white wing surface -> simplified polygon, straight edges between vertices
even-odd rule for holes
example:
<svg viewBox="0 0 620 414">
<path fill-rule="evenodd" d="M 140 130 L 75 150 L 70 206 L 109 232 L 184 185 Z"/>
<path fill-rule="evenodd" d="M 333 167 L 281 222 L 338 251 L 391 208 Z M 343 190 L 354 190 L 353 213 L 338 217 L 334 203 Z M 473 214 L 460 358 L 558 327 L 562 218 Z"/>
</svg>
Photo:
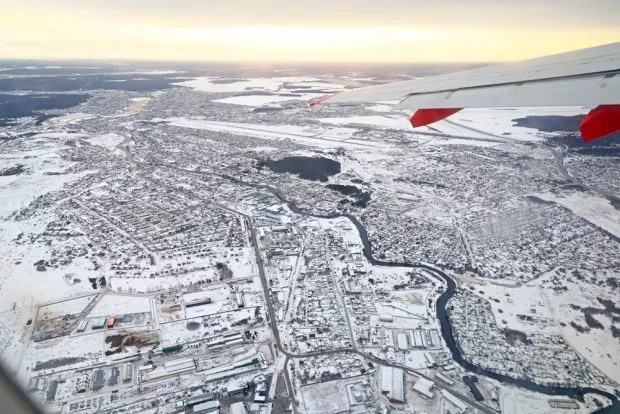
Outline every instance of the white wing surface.
<svg viewBox="0 0 620 414">
<path fill-rule="evenodd" d="M 413 127 L 426 125 L 446 117 L 463 108 L 538 106 L 578 106 L 597 107 L 582 121 L 581 130 L 585 141 L 597 139 L 620 129 L 620 42 L 512 63 L 490 66 L 425 78 L 363 88 L 347 91 L 311 102 L 311 106 L 324 101 L 331 103 L 352 103 L 391 100 L 400 100 L 399 109 L 419 109 L 411 118 Z"/>
</svg>

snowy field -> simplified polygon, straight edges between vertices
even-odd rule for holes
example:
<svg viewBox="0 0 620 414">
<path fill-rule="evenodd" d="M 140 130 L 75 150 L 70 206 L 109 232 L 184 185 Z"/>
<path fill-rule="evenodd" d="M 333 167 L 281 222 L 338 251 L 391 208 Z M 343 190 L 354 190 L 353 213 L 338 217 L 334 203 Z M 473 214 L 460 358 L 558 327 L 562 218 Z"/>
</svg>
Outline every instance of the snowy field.
<svg viewBox="0 0 620 414">
<path fill-rule="evenodd" d="M 214 93 L 243 92 L 247 90 L 266 91 L 274 92 L 280 90 L 285 83 L 306 84 L 319 81 L 319 79 L 314 77 L 284 77 L 262 78 L 235 78 L 228 80 L 215 77 L 200 77 L 193 80 L 178 83 L 178 85 L 193 88 L 201 91 Z"/>
<path fill-rule="evenodd" d="M 93 145 L 96 145 L 108 148 L 113 148 L 120 144 L 125 138 L 115 133 L 110 133 L 108 134 L 96 135 L 87 139 L 87 142 Z"/>
<path fill-rule="evenodd" d="M 58 317 L 69 314 L 79 314 L 98 296 L 94 294 L 72 299 L 66 300 L 48 305 L 40 306 L 38 314 L 38 319 L 49 318 L 49 319 Z"/>
<path fill-rule="evenodd" d="M 73 362 L 57 366 L 59 368 L 49 368 L 36 371 L 37 375 L 56 369 L 64 369 L 72 367 L 78 367 L 89 366 L 95 363 L 104 361 L 104 331 L 90 334 L 73 337 L 67 336 L 39 342 L 31 342 L 28 346 L 24 354 L 20 372 L 23 378 L 27 378 L 32 372 L 37 362 L 42 363 L 65 358 L 74 358 L 77 359 Z"/>
<path fill-rule="evenodd" d="M 146 313 L 151 312 L 150 301 L 148 297 L 112 294 L 107 294 L 97 303 L 88 315 L 89 318 L 100 317 L 114 315 L 136 313 Z"/>
<path fill-rule="evenodd" d="M 298 96 L 274 95 L 251 95 L 235 96 L 227 98 L 212 100 L 212 102 L 245 106 L 253 107 L 257 107 L 269 104 L 294 100 L 298 100 L 307 101 L 322 95 L 322 94 L 305 93 Z"/>
<path fill-rule="evenodd" d="M 174 126 L 220 132 L 225 132 L 250 138 L 257 138 L 279 140 L 289 140 L 308 145 L 331 148 L 338 147 L 366 148 L 381 147 L 380 143 L 368 141 L 359 141 L 351 140 L 353 135 L 359 129 L 346 127 L 334 128 L 321 128 L 292 125 L 271 125 L 214 121 L 198 118 L 182 118 L 157 119 L 154 121 L 165 121 Z"/>
<path fill-rule="evenodd" d="M 603 229 L 617 237 L 620 238 L 620 215 L 608 200 L 591 194 L 586 192 L 573 192 L 559 195 L 553 193 L 537 194 L 541 199 L 554 202 L 565 207 L 575 214 L 598 227 Z"/>
<path fill-rule="evenodd" d="M 550 308 L 559 321 L 564 322 L 566 326 L 559 326 L 562 334 L 572 347 L 605 374 L 620 384 L 620 361 L 617 356 L 620 355 L 620 341 L 612 336 L 611 329 L 611 319 L 604 315 L 593 315 L 594 319 L 601 324 L 602 328 L 592 328 L 587 332 L 580 333 L 570 325 L 571 321 L 583 326 L 587 326 L 583 312 L 575 306 L 586 308 L 591 307 L 599 309 L 603 308 L 598 298 L 618 303 L 618 297 L 612 293 L 604 294 L 605 290 L 592 283 L 574 283 L 578 281 L 574 278 L 572 282 L 567 281 L 563 284 L 569 289 L 560 293 L 545 292 Z M 607 274 L 598 278 L 604 279 L 614 273 L 611 269 Z M 551 272 L 542 280 L 551 278 L 555 273 Z M 565 275 L 559 276 L 565 279 L 569 278 Z M 569 268 L 569 274 L 573 271 Z M 588 277 L 588 273 L 582 272 Z"/>
<path fill-rule="evenodd" d="M 313 413 L 334 414 L 348 412 L 350 408 L 350 404 L 345 384 L 351 381 L 338 380 L 314 384 L 301 387 L 301 391 L 305 412 L 309 414 Z"/>
</svg>

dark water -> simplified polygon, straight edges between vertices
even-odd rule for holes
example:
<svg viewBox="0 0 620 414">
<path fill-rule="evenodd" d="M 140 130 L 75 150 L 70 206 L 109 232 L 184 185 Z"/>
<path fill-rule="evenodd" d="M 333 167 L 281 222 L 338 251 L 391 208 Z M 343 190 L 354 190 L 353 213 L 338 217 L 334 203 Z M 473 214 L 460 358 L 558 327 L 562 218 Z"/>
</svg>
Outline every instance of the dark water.
<svg viewBox="0 0 620 414">
<path fill-rule="evenodd" d="M 257 166 L 259 168 L 265 167 L 276 173 L 289 173 L 297 175 L 303 179 L 326 182 L 328 178 L 341 172 L 341 166 L 339 162 L 329 158 L 321 157 L 291 156 L 276 160 L 267 160 L 259 162 Z"/>
<path fill-rule="evenodd" d="M 616 133 L 599 140 L 588 142 L 584 142 L 579 131 L 579 126 L 585 115 L 564 116 L 546 115 L 544 116 L 529 116 L 522 118 L 518 118 L 513 120 L 515 126 L 526 127 L 536 129 L 543 132 L 566 132 L 564 134 L 547 138 L 551 143 L 564 146 L 569 148 L 573 151 L 585 155 L 610 156 L 616 156 L 620 155 L 620 133 Z"/>
<path fill-rule="evenodd" d="M 180 81 L 166 75 L 156 75 L 138 74 L 132 75 L 110 74 L 99 74 L 95 75 L 87 74 L 88 75 L 64 76 L 45 76 L 0 78 L 0 91 L 8 92 L 17 91 L 38 91 L 42 92 L 63 91 L 92 90 L 113 90 L 136 91 L 155 91 L 173 87 L 172 83 Z"/>
<path fill-rule="evenodd" d="M 571 132 L 575 132 L 579 130 L 579 126 L 585 115 L 564 116 L 548 115 L 542 116 L 529 116 L 522 118 L 518 118 L 513 120 L 515 126 L 532 128 L 544 132 L 556 132 L 560 131 Z"/>
<path fill-rule="evenodd" d="M 455 281 L 444 272 L 436 268 L 422 264 L 398 263 L 376 260 L 372 255 L 371 245 L 365 228 L 354 216 L 347 216 L 358 230 L 364 246 L 364 254 L 368 261 L 375 265 L 397 267 L 409 267 L 426 269 L 440 276 L 447 284 L 446 290 L 441 294 L 436 303 L 437 315 L 440 322 L 442 335 L 448 346 L 455 362 L 467 370 L 486 377 L 494 379 L 506 384 L 513 384 L 526 389 L 548 395 L 568 396 L 582 400 L 585 394 L 597 394 L 611 400 L 613 405 L 596 411 L 596 413 L 620 413 L 620 400 L 613 394 L 599 389 L 588 387 L 560 387 L 543 385 L 497 373 L 472 364 L 465 360 L 462 356 L 453 335 L 447 311 L 447 303 L 456 291 L 457 286 Z"/>
<path fill-rule="evenodd" d="M 7 119 L 34 116 L 48 118 L 41 114 L 37 113 L 37 111 L 53 109 L 64 109 L 72 107 L 87 101 L 90 95 L 84 94 L 36 94 L 24 95 L 0 94 L 0 120 Z"/>
<path fill-rule="evenodd" d="M 356 200 L 353 204 L 360 207 L 366 207 L 371 198 L 370 192 L 366 192 L 355 186 L 349 185 L 332 184 L 328 184 L 326 187 L 333 190 L 352 197 L 356 199 Z"/>
</svg>

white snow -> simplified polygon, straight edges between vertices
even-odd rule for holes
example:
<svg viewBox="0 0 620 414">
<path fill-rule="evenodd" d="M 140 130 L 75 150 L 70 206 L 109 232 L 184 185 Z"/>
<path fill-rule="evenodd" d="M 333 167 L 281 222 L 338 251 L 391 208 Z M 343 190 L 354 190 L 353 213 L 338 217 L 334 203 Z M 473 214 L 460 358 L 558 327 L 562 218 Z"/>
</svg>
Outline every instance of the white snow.
<svg viewBox="0 0 620 414">
<path fill-rule="evenodd" d="M 608 200 L 585 192 L 570 192 L 572 193 L 558 195 L 551 193 L 537 194 L 540 198 L 557 203 L 569 209 L 576 215 L 620 238 L 620 214 L 611 204 Z"/>
<path fill-rule="evenodd" d="M 412 131 L 412 128 L 408 118 L 405 116 L 395 116 L 391 117 L 376 115 L 371 115 L 369 116 L 357 116 L 337 118 L 327 118 L 319 119 L 320 122 L 335 125 L 346 125 L 357 124 L 382 127 L 397 129 L 402 130 Z"/>
<path fill-rule="evenodd" d="M 144 313 L 151 312 L 150 301 L 148 297 L 114 294 L 106 294 L 95 306 L 88 315 L 89 318 L 121 314 L 140 313 Z"/>
<path fill-rule="evenodd" d="M 293 100 L 309 100 L 321 96 L 321 94 L 303 94 L 299 96 L 265 95 L 252 95 L 236 96 L 220 99 L 213 100 L 212 102 L 245 106 L 257 107 L 262 105 Z"/>
<path fill-rule="evenodd" d="M 375 142 L 369 141 L 360 142 L 350 140 L 353 134 L 359 130 L 352 128 L 318 128 L 314 126 L 280 125 L 272 125 L 241 123 L 225 122 L 207 120 L 199 118 L 182 118 L 181 117 L 163 119 L 172 125 L 182 127 L 215 131 L 220 132 L 226 132 L 237 135 L 266 139 L 285 140 L 289 140 L 314 146 L 334 148 L 346 146 L 359 147 L 376 147 L 381 145 Z"/>
<path fill-rule="evenodd" d="M 109 134 L 98 135 L 90 138 L 86 141 L 94 145 L 102 146 L 108 148 L 113 148 L 120 144 L 125 138 L 115 133 L 107 133 Z"/>
<path fill-rule="evenodd" d="M 366 109 L 371 111 L 378 112 L 388 113 L 392 111 L 392 106 L 383 104 L 379 104 L 375 105 L 366 107 Z"/>
<path fill-rule="evenodd" d="M 227 83 L 214 83 L 212 82 L 222 78 L 212 77 L 200 77 L 193 80 L 183 82 L 176 84 L 179 85 L 189 87 L 202 91 L 215 93 L 236 92 L 240 92 L 248 90 L 278 91 L 285 82 L 309 82 L 318 81 L 318 78 L 308 77 L 286 77 L 264 78 L 238 78 L 235 82 Z"/>
</svg>

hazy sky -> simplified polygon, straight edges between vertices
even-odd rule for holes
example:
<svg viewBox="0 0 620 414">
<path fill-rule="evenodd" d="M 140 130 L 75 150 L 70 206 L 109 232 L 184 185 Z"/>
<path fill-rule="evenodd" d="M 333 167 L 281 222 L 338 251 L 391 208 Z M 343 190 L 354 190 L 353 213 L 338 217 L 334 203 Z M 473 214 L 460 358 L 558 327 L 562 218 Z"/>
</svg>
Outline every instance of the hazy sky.
<svg viewBox="0 0 620 414">
<path fill-rule="evenodd" d="M 56 58 L 251 61 L 402 62 L 480 62 L 514 60 L 613 42 L 620 41 L 620 0 L 370 0 L 26 0 L 0 0 L 0 58 Z"/>
</svg>

